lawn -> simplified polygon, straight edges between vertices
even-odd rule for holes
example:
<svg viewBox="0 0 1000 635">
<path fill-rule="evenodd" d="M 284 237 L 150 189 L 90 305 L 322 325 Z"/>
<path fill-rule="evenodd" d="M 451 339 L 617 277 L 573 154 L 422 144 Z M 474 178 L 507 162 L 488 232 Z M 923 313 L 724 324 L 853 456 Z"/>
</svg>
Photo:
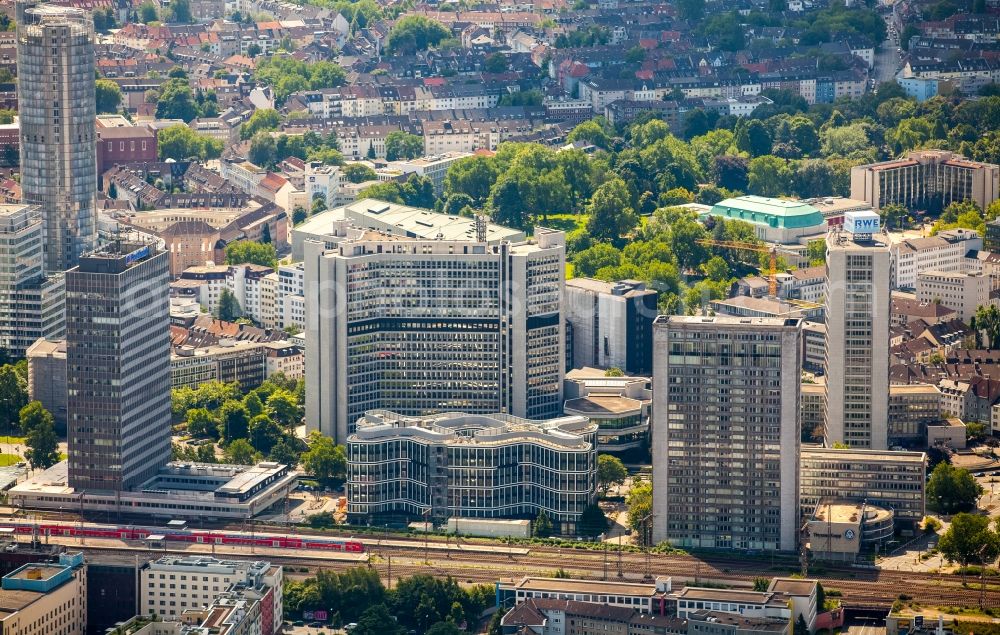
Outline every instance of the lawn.
<svg viewBox="0 0 1000 635">
<path fill-rule="evenodd" d="M 23 461 L 22 457 L 14 454 L 10 454 L 2 453 L 0 456 L 0 467 L 8 467 L 16 464 Z"/>
<path fill-rule="evenodd" d="M 584 225 L 586 221 L 586 216 L 582 214 L 573 214 L 567 213 L 565 214 L 548 214 L 545 218 L 537 220 L 537 224 L 545 228 L 564 231 L 568 233 Z"/>
</svg>

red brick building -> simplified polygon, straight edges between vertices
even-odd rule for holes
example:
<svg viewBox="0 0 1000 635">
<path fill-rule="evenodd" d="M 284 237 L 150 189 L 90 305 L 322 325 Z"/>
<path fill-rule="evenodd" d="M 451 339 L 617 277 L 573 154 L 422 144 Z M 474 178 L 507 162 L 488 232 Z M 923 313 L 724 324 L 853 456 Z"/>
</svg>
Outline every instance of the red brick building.
<svg viewBox="0 0 1000 635">
<path fill-rule="evenodd" d="M 101 177 L 109 169 L 118 164 L 153 161 L 157 161 L 157 141 L 154 132 L 147 126 L 133 124 L 120 115 L 100 115 L 96 121 L 97 145 L 97 163 L 98 173 Z"/>
</svg>

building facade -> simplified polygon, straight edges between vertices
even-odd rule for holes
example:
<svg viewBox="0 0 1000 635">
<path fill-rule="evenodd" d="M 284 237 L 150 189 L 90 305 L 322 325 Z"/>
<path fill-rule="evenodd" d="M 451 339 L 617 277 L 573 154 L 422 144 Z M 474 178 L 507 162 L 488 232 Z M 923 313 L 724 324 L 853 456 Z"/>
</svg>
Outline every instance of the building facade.
<svg viewBox="0 0 1000 635">
<path fill-rule="evenodd" d="M 40 402 L 52 416 L 57 431 L 65 433 L 67 421 L 67 387 L 66 344 L 65 340 L 56 340 L 38 339 L 26 352 L 28 367 L 28 391 L 29 399 Z"/>
<path fill-rule="evenodd" d="M 62 338 L 65 326 L 64 304 L 65 300 L 64 275 L 60 273 L 46 276 L 44 268 L 44 222 L 37 207 L 17 204 L 13 205 L 0 205 L 0 347 L 16 357 L 22 357 L 33 343 L 40 338 Z"/>
<path fill-rule="evenodd" d="M 93 249 L 96 244 L 96 199 L 97 179 L 95 138 L 95 60 L 93 19 L 87 10 L 36 3 L 32 0 L 23 0 L 17 3 L 18 80 L 21 184 L 24 202 L 39 207 L 43 214 L 45 233 L 45 266 L 47 271 L 62 272 L 74 267 L 81 255 Z"/>
<path fill-rule="evenodd" d="M 926 455 L 922 452 L 890 452 L 860 449 L 834 449 L 815 446 L 803 446 L 801 452 L 801 510 L 804 519 L 813 516 L 820 501 L 831 498 L 860 502 L 866 501 L 893 511 L 897 520 L 916 527 L 925 515 L 925 489 Z"/>
<path fill-rule="evenodd" d="M 481 414 L 500 412 L 530 419 L 550 418 L 559 414 L 562 406 L 562 377 L 565 360 L 562 297 L 565 263 L 564 233 L 536 228 L 534 242 L 490 244 L 478 241 L 413 239 L 351 228 L 349 238 L 330 247 L 312 240 L 305 243 L 305 278 L 307 423 L 342 443 L 366 410 L 387 409 L 411 416 L 453 411 Z"/>
<path fill-rule="evenodd" d="M 960 319 L 967 323 L 974 316 L 979 306 L 987 305 L 990 301 L 991 283 L 989 276 L 979 273 L 970 273 L 929 270 L 917 274 L 916 299 L 922 303 L 939 303 L 956 310 Z"/>
<path fill-rule="evenodd" d="M 146 616 L 156 615 L 169 620 L 178 620 L 217 604 L 220 599 L 229 599 L 236 603 L 246 591 L 255 591 L 261 601 L 267 598 L 265 612 L 269 617 L 257 633 L 269 635 L 279 631 L 283 620 L 283 568 L 265 561 L 222 560 L 202 555 L 186 557 L 167 556 L 147 563 L 139 569 L 139 614 Z"/>
<path fill-rule="evenodd" d="M 879 449 L 887 449 L 887 426 L 890 302 L 890 252 L 883 235 L 852 234 L 835 229 L 827 237 L 827 273 L 825 369 L 827 390 L 825 424 L 827 443 L 841 442 L 853 447 Z"/>
<path fill-rule="evenodd" d="M 852 167 L 851 172 L 851 198 L 865 200 L 876 211 L 889 204 L 899 204 L 909 209 L 942 210 L 952 202 L 973 201 L 983 210 L 997 198 L 1000 191 L 1000 166 L 970 160 L 948 151 L 940 150 L 913 150 L 901 159 Z"/>
<path fill-rule="evenodd" d="M 23 635 L 84 635 L 87 631 L 87 566 L 81 553 L 64 553 L 59 555 L 57 563 L 29 563 L 18 568 L 0 579 L 0 629 L 4 633 Z"/>
<path fill-rule="evenodd" d="M 566 417 L 544 421 L 531 421 L 507 415 L 471 415 L 450 413 L 436 416 L 408 417 L 385 411 L 368 412 L 347 439 L 348 473 L 348 516 L 359 521 L 389 516 L 426 517 L 438 523 L 451 518 L 536 518 L 543 510 L 560 533 L 573 534 L 585 508 L 592 502 L 596 490 L 597 460 L 597 426 L 583 417 Z"/>
<path fill-rule="evenodd" d="M 610 283 L 589 278 L 573 278 L 565 282 L 565 302 L 566 318 L 572 326 L 573 368 L 591 367 L 606 368 L 616 367 L 629 374 L 648 375 L 652 373 L 652 323 L 657 314 L 657 292 L 639 281 L 622 281 Z"/>
<path fill-rule="evenodd" d="M 169 313 L 167 291 L 169 275 L 167 254 L 148 244 L 113 243 L 101 250 L 87 254 L 67 274 L 66 341 L 68 403 L 69 485 L 77 489 L 121 491 L 136 486 L 155 474 L 170 459 L 170 396 L 165 387 L 170 385 Z"/>
<path fill-rule="evenodd" d="M 966 256 L 969 252 L 983 249 L 983 241 L 978 232 L 968 229 L 958 228 L 939 232 L 935 236 L 916 238 L 906 238 L 893 243 L 891 247 L 893 262 L 893 287 L 903 289 L 915 289 L 918 274 L 931 270 L 950 272 L 964 272 L 971 268 Z"/>
<path fill-rule="evenodd" d="M 798 450 L 800 443 L 801 320 L 774 318 L 694 317 L 662 316 L 654 323 L 653 484 L 653 543 L 667 540 L 675 546 L 750 550 L 794 550 L 798 543 Z"/>
</svg>

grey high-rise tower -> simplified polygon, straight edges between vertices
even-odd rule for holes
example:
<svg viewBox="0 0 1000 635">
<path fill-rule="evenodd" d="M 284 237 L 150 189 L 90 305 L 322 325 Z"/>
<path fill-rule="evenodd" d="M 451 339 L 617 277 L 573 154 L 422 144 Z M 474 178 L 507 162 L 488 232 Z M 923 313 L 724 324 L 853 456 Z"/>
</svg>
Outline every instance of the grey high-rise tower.
<svg viewBox="0 0 1000 635">
<path fill-rule="evenodd" d="M 653 422 L 653 511 L 650 528 L 654 543 L 666 540 L 677 547 L 794 551 L 798 542 L 799 514 L 800 386 L 802 331 L 799 319 L 767 318 L 659 316 L 654 323 Z"/>
<path fill-rule="evenodd" d="M 74 266 L 81 255 L 93 249 L 96 243 L 96 204 L 95 61 L 93 20 L 89 13 L 80 9 L 22 1 L 17 3 L 17 50 L 21 184 L 24 202 L 39 206 L 43 215 L 45 235 L 45 269 L 51 272 L 62 272 Z"/>
<path fill-rule="evenodd" d="M 170 368 L 168 286 L 169 278 L 167 254 L 151 245 L 117 241 L 100 250 L 81 256 L 78 266 L 66 272 L 66 297 L 67 415 L 69 466 L 69 485 L 77 490 L 120 490 L 133 488 L 152 476 L 170 459 Z"/>
</svg>

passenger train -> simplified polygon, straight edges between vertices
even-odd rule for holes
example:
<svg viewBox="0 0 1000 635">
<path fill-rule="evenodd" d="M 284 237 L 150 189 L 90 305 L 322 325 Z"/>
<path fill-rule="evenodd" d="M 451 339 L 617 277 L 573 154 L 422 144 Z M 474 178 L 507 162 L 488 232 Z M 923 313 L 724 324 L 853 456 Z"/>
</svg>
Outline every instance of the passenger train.
<svg viewBox="0 0 1000 635">
<path fill-rule="evenodd" d="M 118 540 L 147 540 L 152 536 L 168 541 L 235 546 L 248 546 L 303 550 L 319 550 L 348 553 L 361 553 L 365 551 L 364 543 L 354 540 L 307 536 L 272 535 L 222 530 L 198 530 L 132 526 L 112 526 L 104 525 L 35 523 L 3 521 L 0 525 L 0 530 L 12 531 L 17 535 L 31 535 L 36 531 L 39 536 L 50 536 Z"/>
</svg>

